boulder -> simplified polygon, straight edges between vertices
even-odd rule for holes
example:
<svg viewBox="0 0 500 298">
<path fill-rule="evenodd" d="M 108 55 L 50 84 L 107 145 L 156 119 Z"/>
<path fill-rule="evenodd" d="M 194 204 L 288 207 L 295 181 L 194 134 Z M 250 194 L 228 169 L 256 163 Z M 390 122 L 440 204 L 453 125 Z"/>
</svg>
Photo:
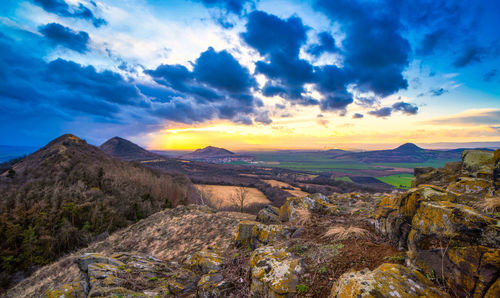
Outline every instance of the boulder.
<svg viewBox="0 0 500 298">
<path fill-rule="evenodd" d="M 250 296 L 255 297 L 289 297 L 296 293 L 296 289 L 299 279 L 299 275 L 304 271 L 301 259 L 293 255 L 283 246 L 264 246 L 255 250 L 250 257 L 251 285 L 250 292 Z"/>
<path fill-rule="evenodd" d="M 83 298 L 87 297 L 87 291 L 85 288 L 85 283 L 79 282 L 73 282 L 75 283 L 68 284 L 64 284 L 58 287 L 47 290 L 43 295 L 44 298 L 61 298 L 65 297 L 78 298 Z"/>
<path fill-rule="evenodd" d="M 330 297 L 419 297 L 449 297 L 449 295 L 436 288 L 433 283 L 418 271 L 399 264 L 392 264 L 386 263 L 371 271 L 367 269 L 359 271 L 347 272 L 340 276 L 331 289 Z"/>
<path fill-rule="evenodd" d="M 430 184 L 438 186 L 445 187 L 450 183 L 456 180 L 460 175 L 462 166 L 462 162 L 449 162 L 442 168 L 435 169 L 430 167 L 422 168 L 414 168 L 414 178 L 412 181 L 412 187 L 417 187 L 423 184 Z"/>
<path fill-rule="evenodd" d="M 237 227 L 237 230 L 235 238 L 235 245 L 239 247 L 244 246 L 248 246 L 254 249 L 268 244 L 274 241 L 282 240 L 287 239 L 292 235 L 295 230 L 295 228 L 290 227 L 282 225 L 273 224 L 269 225 L 262 224 L 258 222 L 245 220 L 240 222 Z"/>
<path fill-rule="evenodd" d="M 488 191 L 491 184 L 490 180 L 482 179 L 478 178 L 462 177 L 455 182 L 450 184 L 447 188 L 448 191 L 455 192 L 461 194 L 476 196 L 484 196 Z"/>
<path fill-rule="evenodd" d="M 269 205 L 259 211 L 256 217 L 256 221 L 266 224 L 276 224 L 280 223 L 279 214 L 279 208 Z"/>
<path fill-rule="evenodd" d="M 286 202 L 280 208 L 279 217 L 282 222 L 294 220 L 295 209 L 299 208 L 306 209 L 319 214 L 326 214 L 330 215 L 335 213 L 337 211 L 337 207 L 332 200 L 325 196 L 319 193 L 309 196 L 298 198 L 288 198 Z"/>
<path fill-rule="evenodd" d="M 206 274 L 201 277 L 198 283 L 197 288 L 197 297 L 203 298 L 222 297 L 225 291 L 229 288 L 230 284 L 223 278 L 222 274 L 218 273 L 209 273 L 211 274 Z"/>
<path fill-rule="evenodd" d="M 86 272 L 88 271 L 88 265 L 96 263 L 107 264 L 113 265 L 118 267 L 124 265 L 124 263 L 116 259 L 111 257 L 107 257 L 101 254 L 95 253 L 86 253 L 76 259 L 76 264 L 77 262 L 78 266 L 81 271 Z"/>
<path fill-rule="evenodd" d="M 493 169 L 494 157 L 494 152 L 486 150 L 464 150 L 462 153 L 462 162 L 463 160 L 462 169 L 462 176 L 478 177 L 478 175 L 484 178 L 488 176 L 491 177 Z"/>
<path fill-rule="evenodd" d="M 223 260 L 219 253 L 215 251 L 203 250 L 190 255 L 186 258 L 185 263 L 190 269 L 196 271 L 200 271 L 203 273 L 211 273 L 220 271 L 223 265 Z"/>
</svg>

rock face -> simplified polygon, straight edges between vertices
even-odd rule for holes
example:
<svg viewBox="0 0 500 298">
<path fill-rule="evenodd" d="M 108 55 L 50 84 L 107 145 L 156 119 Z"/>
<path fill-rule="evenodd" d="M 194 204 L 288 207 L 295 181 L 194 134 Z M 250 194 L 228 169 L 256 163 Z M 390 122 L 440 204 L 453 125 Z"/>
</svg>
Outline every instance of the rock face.
<svg viewBox="0 0 500 298">
<path fill-rule="evenodd" d="M 275 224 L 280 223 L 279 212 L 279 208 L 269 205 L 259 211 L 256 217 L 256 221 L 266 224 Z"/>
<path fill-rule="evenodd" d="M 349 272 L 342 275 L 334 285 L 331 292 L 330 297 L 411 297 L 448 297 L 450 296 L 436 288 L 429 279 L 416 270 L 411 269 L 402 265 L 385 263 L 381 265 L 373 271 L 366 269 L 355 272 Z"/>
<path fill-rule="evenodd" d="M 286 202 L 280 208 L 279 216 L 281 221 L 290 221 L 294 219 L 295 212 L 297 208 L 303 208 L 319 214 L 326 214 L 330 215 L 334 213 L 337 209 L 337 207 L 332 200 L 325 196 L 319 193 L 309 196 L 298 198 L 288 198 Z"/>
<path fill-rule="evenodd" d="M 188 256 L 184 267 L 174 263 L 167 263 L 146 255 L 127 253 L 117 253 L 110 256 L 94 253 L 87 253 L 79 257 L 76 261 L 80 270 L 80 279 L 70 284 L 65 284 L 49 290 L 42 296 L 46 297 L 135 297 L 150 296 L 161 297 L 171 294 L 178 295 L 198 289 L 198 296 L 203 297 L 215 297 L 220 296 L 222 290 L 228 286 L 227 282 L 223 281 L 222 276 L 219 272 L 222 265 L 222 258 L 216 252 L 204 250 Z"/>
<path fill-rule="evenodd" d="M 266 246 L 257 249 L 253 252 L 250 259 L 251 283 L 250 295 L 253 297 L 287 297 L 291 296 L 296 292 L 296 288 L 298 284 L 299 276 L 303 272 L 302 260 L 288 252 L 285 247 L 275 246 Z"/>
<path fill-rule="evenodd" d="M 474 206 L 481 201 L 495 192 L 494 170 L 497 162 L 492 151 L 475 151 L 469 150 L 463 152 L 463 160 L 459 169 L 419 170 L 420 176 L 416 177 L 415 181 L 426 181 L 432 175 L 440 172 L 439 181 L 443 188 L 435 186 L 421 184 L 405 193 L 386 196 L 379 204 L 376 212 L 377 226 L 382 234 L 386 235 L 392 243 L 402 249 L 408 249 L 407 253 L 411 264 L 427 273 L 445 280 L 449 288 L 457 295 L 479 297 L 492 293 L 496 296 L 500 295 L 498 280 L 500 273 L 500 225 L 498 216 L 488 216 Z"/>
</svg>

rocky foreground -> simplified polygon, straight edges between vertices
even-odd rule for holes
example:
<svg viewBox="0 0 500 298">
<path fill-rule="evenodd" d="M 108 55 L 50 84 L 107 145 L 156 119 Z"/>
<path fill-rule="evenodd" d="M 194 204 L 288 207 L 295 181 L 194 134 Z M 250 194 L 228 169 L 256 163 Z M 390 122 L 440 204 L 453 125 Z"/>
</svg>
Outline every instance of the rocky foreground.
<svg viewBox="0 0 500 298">
<path fill-rule="evenodd" d="M 214 211 L 202 206 L 182 206 L 159 213 L 36 272 L 33 276 L 19 284 L 8 292 L 8 296 L 79 297 L 161 297 L 170 295 L 208 297 L 232 296 L 275 297 L 306 296 L 329 297 L 500 297 L 500 149 L 495 152 L 474 150 L 464 152 L 462 162 L 448 164 L 442 169 L 425 168 L 416 170 L 413 188 L 406 192 L 374 195 L 355 193 L 326 196 L 318 194 L 300 198 L 290 198 L 279 208 L 269 206 L 261 210 L 255 219 L 248 215 Z"/>
</svg>

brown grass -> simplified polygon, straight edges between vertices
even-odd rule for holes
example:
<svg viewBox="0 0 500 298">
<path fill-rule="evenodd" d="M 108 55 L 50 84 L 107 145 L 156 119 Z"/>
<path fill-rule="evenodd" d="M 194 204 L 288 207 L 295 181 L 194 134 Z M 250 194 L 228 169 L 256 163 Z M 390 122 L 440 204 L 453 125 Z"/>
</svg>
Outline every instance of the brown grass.
<svg viewBox="0 0 500 298">
<path fill-rule="evenodd" d="M 485 198 L 476 204 L 476 206 L 484 212 L 493 212 L 500 211 L 500 197 L 489 197 Z"/>
<path fill-rule="evenodd" d="M 304 226 L 310 222 L 311 220 L 311 211 L 308 209 L 302 208 L 298 208 L 296 209 L 295 209 L 291 223 L 294 225 L 299 226 Z"/>
<path fill-rule="evenodd" d="M 281 181 L 275 180 L 261 180 L 273 187 L 278 187 L 284 189 L 288 192 L 294 196 L 298 197 L 302 197 L 310 195 L 308 193 L 303 191 L 299 188 L 293 186 L 287 183 Z"/>
<path fill-rule="evenodd" d="M 210 194 L 208 199 L 209 201 L 209 205 L 218 207 L 216 209 L 226 209 L 234 206 L 232 198 L 238 189 L 238 186 L 207 185 L 197 184 L 199 185 L 195 185 L 197 189 L 206 193 Z M 248 197 L 245 201 L 245 207 L 247 207 L 256 204 L 269 204 L 270 202 L 264 194 L 259 190 L 257 188 L 245 187 Z"/>
<path fill-rule="evenodd" d="M 335 226 L 327 230 L 323 236 L 325 238 L 330 238 L 336 241 L 346 240 L 353 239 L 360 239 L 367 240 L 372 238 L 372 234 L 367 230 L 362 228 L 356 227 L 351 226 L 347 229 L 341 226 Z"/>
</svg>

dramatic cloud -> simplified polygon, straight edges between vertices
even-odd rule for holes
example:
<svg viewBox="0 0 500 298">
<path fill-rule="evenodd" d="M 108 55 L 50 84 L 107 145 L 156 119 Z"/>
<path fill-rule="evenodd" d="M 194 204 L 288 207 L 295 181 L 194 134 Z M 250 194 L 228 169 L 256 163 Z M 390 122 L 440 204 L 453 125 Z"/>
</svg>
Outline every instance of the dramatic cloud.
<svg viewBox="0 0 500 298">
<path fill-rule="evenodd" d="M 253 113 L 255 107 L 260 105 L 259 101 L 252 96 L 252 89 L 257 86 L 255 80 L 250 74 L 231 54 L 226 51 L 216 52 L 213 48 L 209 48 L 194 62 L 192 71 L 181 65 L 161 65 L 153 70 L 146 70 L 145 73 L 150 75 L 159 84 L 171 88 L 170 93 L 177 93 L 179 98 L 184 98 L 183 108 L 193 109 L 193 103 L 198 104 L 200 109 L 208 109 L 205 116 L 199 116 L 199 121 L 219 117 L 225 119 L 232 119 L 238 122 L 244 119 L 244 123 L 249 122 L 239 114 Z M 173 109 L 172 105 L 160 114 L 166 115 Z M 186 115 L 195 115 L 194 111 L 190 111 Z M 195 118 L 188 117 L 189 121 L 196 121 Z"/>
<path fill-rule="evenodd" d="M 494 78 L 498 76 L 498 71 L 497 69 L 493 69 L 484 74 L 483 78 L 485 82 L 489 82 L 493 80 Z"/>
<path fill-rule="evenodd" d="M 52 13 L 65 17 L 70 17 L 84 19 L 91 21 L 95 27 L 99 27 L 106 24 L 106 22 L 104 19 L 95 17 L 92 11 L 81 3 L 76 7 L 71 7 L 63 0 L 32 0 L 37 4 L 41 6 L 45 11 Z"/>
<path fill-rule="evenodd" d="M 225 9 L 229 12 L 231 12 L 237 14 L 241 14 L 246 3 L 252 3 L 255 1 L 251 0 L 193 0 L 195 1 L 202 2 L 205 6 L 212 7 L 219 7 Z"/>
<path fill-rule="evenodd" d="M 400 111 L 405 114 L 410 115 L 414 115 L 418 113 L 418 107 L 409 103 L 403 102 L 398 102 L 392 105 L 392 109 L 395 111 Z"/>
<path fill-rule="evenodd" d="M 85 32 L 82 31 L 76 32 L 69 28 L 56 23 L 52 23 L 39 27 L 39 31 L 53 43 L 64 46 L 75 51 L 82 53 L 88 50 L 89 35 Z"/>
<path fill-rule="evenodd" d="M 364 115 L 360 113 L 357 113 L 353 114 L 352 118 L 355 119 L 360 119 L 364 117 Z"/>
<path fill-rule="evenodd" d="M 355 82 L 361 91 L 371 91 L 380 96 L 386 96 L 394 93 L 401 89 L 406 89 L 408 84 L 402 73 L 409 63 L 410 43 L 400 34 L 401 24 L 398 18 L 399 14 L 396 8 L 389 5 L 384 5 L 384 2 L 368 2 L 340 0 L 339 1 L 317 0 L 315 5 L 334 21 L 340 22 L 345 32 L 346 36 L 342 43 L 344 50 L 346 70 L 351 76 L 350 81 Z"/>
<path fill-rule="evenodd" d="M 331 35 L 330 33 L 326 32 L 322 32 L 318 34 L 319 43 L 317 44 L 312 45 L 308 48 L 307 52 L 316 57 L 318 57 L 322 54 L 326 52 L 330 53 L 334 53 L 338 51 L 338 50 L 335 44 L 335 40 Z"/>
<path fill-rule="evenodd" d="M 390 116 L 392 113 L 392 108 L 389 107 L 386 107 L 375 110 L 370 111 L 367 113 L 376 117 L 382 118 Z"/>
</svg>

